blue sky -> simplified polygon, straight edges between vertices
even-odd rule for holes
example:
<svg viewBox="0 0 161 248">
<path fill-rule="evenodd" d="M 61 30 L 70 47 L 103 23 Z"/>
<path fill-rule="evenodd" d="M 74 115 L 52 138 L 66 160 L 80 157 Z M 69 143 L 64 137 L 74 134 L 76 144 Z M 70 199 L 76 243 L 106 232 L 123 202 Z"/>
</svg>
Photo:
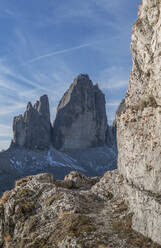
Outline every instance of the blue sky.
<svg viewBox="0 0 161 248">
<path fill-rule="evenodd" d="M 131 34 L 132 24 L 137 20 L 137 11 L 140 0 L 131 1 L 129 0 L 56 0 L 0 0 L 0 88 L 0 149 L 7 148 L 10 142 L 12 135 L 12 120 L 14 116 L 23 113 L 28 101 L 34 102 L 43 94 L 48 94 L 50 100 L 51 114 L 51 120 L 53 121 L 57 104 L 65 91 L 76 76 L 80 73 L 88 73 L 94 83 L 98 83 L 100 87 L 106 95 L 107 111 L 109 123 L 113 120 L 116 108 L 125 94 L 128 84 L 129 76 L 132 64 L 130 48 Z"/>
</svg>

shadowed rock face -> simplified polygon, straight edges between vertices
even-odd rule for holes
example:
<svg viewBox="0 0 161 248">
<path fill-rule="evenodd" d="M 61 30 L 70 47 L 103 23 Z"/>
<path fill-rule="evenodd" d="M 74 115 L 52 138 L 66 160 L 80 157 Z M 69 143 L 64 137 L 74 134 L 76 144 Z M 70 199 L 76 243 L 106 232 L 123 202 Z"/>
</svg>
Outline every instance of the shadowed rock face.
<svg viewBox="0 0 161 248">
<path fill-rule="evenodd" d="M 125 99 L 123 99 L 117 109 L 116 112 L 115 118 L 112 125 L 107 128 L 106 135 L 106 144 L 111 147 L 113 147 L 111 146 L 115 147 L 116 152 L 117 150 L 117 137 L 116 139 L 117 131 L 117 116 L 118 118 L 121 114 L 122 113 L 126 111 L 126 108 Z"/>
<path fill-rule="evenodd" d="M 97 85 L 93 85 L 92 81 L 90 80 L 88 75 L 80 74 L 74 81 L 68 90 L 64 95 L 61 100 L 58 106 L 56 118 L 54 122 L 53 129 L 53 143 L 56 149 L 67 151 L 78 149 L 83 149 L 96 146 L 103 145 L 105 142 L 105 134 L 107 127 L 107 120 L 105 106 L 105 97 Z"/>
<path fill-rule="evenodd" d="M 29 102 L 27 106 L 26 113 L 25 111 L 24 115 L 20 115 L 15 117 L 13 123 L 13 138 L 12 145 L 29 149 L 38 149 L 42 150 L 47 149 L 50 147 L 50 143 L 51 127 L 50 120 L 49 103 L 48 98 L 45 94 L 44 96 L 40 97 L 40 100 L 36 102 L 34 106 Z"/>
</svg>

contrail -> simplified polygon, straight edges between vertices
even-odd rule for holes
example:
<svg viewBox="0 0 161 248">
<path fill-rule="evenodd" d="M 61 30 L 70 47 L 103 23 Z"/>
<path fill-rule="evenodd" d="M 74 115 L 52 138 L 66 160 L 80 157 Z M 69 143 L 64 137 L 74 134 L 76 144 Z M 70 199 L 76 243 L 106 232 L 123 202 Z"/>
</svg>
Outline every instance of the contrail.
<svg viewBox="0 0 161 248">
<path fill-rule="evenodd" d="M 28 64 L 30 64 L 45 58 L 51 57 L 52 56 L 61 54 L 76 50 L 86 47 L 87 47 L 94 44 L 101 42 L 102 41 L 97 41 L 89 43 L 88 43 L 77 46 L 74 47 L 61 50 L 52 52 L 50 53 L 48 53 L 44 55 L 39 56 L 27 61 L 27 62 L 22 63 L 21 66 Z"/>
</svg>

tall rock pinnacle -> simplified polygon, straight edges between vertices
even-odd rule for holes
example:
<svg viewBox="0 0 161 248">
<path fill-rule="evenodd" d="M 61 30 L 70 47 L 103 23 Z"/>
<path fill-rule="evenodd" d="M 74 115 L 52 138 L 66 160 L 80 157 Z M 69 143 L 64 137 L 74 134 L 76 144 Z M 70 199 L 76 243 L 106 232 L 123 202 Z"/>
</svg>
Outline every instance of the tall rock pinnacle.
<svg viewBox="0 0 161 248">
<path fill-rule="evenodd" d="M 104 95 L 98 87 L 98 85 L 94 85 L 87 74 L 80 74 L 74 81 L 69 88 L 62 98 L 58 106 L 57 111 L 56 118 L 54 122 L 53 129 L 53 143 L 56 148 L 63 151 L 68 151 L 76 149 L 84 149 L 86 148 L 104 144 L 105 142 L 105 134 L 107 127 L 107 120 L 105 106 L 105 99 Z"/>
<path fill-rule="evenodd" d="M 126 98 L 126 110 L 118 117 L 117 124 L 118 163 L 119 172 L 126 178 L 127 186 L 131 210 L 134 214 L 133 219 L 133 228 L 158 243 L 161 244 L 161 206 L 156 197 L 157 196 L 161 196 L 161 0 L 143 0 L 139 8 L 138 19 L 133 27 L 131 48 L 133 55 L 133 66 Z"/>
<path fill-rule="evenodd" d="M 34 106 L 29 102 L 27 106 L 26 112 L 25 112 L 23 116 L 21 115 L 14 117 L 13 126 L 13 139 L 12 144 L 17 147 L 22 147 L 28 149 L 41 149 L 39 150 L 48 149 L 50 146 L 50 142 L 51 128 L 50 119 L 49 104 L 48 97 L 45 95 L 40 97 L 40 100 L 36 102 Z"/>
</svg>

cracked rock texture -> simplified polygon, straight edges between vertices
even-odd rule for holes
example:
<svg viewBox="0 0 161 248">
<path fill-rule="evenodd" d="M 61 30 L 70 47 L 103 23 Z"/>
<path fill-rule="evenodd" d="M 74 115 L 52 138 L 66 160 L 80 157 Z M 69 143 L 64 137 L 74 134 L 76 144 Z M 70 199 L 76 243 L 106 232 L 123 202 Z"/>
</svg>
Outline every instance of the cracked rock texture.
<svg viewBox="0 0 161 248">
<path fill-rule="evenodd" d="M 61 100 L 58 106 L 56 118 L 54 122 L 53 129 L 53 143 L 55 148 L 62 151 L 68 151 L 80 149 L 85 149 L 90 147 L 99 146 L 105 144 L 105 137 L 107 126 L 107 120 L 105 106 L 105 97 L 97 85 L 93 85 L 93 84 L 88 75 L 84 74 L 80 74 L 73 82 L 68 90 L 64 95 Z"/>
<path fill-rule="evenodd" d="M 50 146 L 50 139 L 51 131 L 50 116 L 49 105 L 48 96 L 44 95 L 40 97 L 40 100 L 35 103 L 33 107 L 30 101 L 27 106 L 26 112 L 22 115 L 21 115 L 14 117 L 13 126 L 13 138 L 12 145 L 17 147 L 21 147 L 33 150 L 37 149 L 42 150 L 48 149 Z"/>
<path fill-rule="evenodd" d="M 133 228 L 158 243 L 161 244 L 161 206 L 160 202 L 161 192 L 161 14 L 161 0 L 143 0 L 139 8 L 137 21 L 133 27 L 131 48 L 133 56 L 133 66 L 130 78 L 129 87 L 125 100 L 126 106 L 126 111 L 122 113 L 117 119 L 117 134 L 118 156 L 118 166 L 120 174 L 127 180 L 127 193 L 131 211 L 134 212 L 133 221 Z"/>
<path fill-rule="evenodd" d="M 115 171 L 105 173 L 104 177 L 100 178 L 88 178 L 81 174 L 76 172 L 72 172 L 66 177 L 64 181 L 55 181 L 52 175 L 48 174 L 39 174 L 35 176 L 29 176 L 16 182 L 15 189 L 5 192 L 0 200 L 0 247 L 3 248 L 68 248 L 128 248 L 160 248 L 156 244 L 131 229 L 131 215 L 123 198 L 123 178 Z"/>
</svg>

